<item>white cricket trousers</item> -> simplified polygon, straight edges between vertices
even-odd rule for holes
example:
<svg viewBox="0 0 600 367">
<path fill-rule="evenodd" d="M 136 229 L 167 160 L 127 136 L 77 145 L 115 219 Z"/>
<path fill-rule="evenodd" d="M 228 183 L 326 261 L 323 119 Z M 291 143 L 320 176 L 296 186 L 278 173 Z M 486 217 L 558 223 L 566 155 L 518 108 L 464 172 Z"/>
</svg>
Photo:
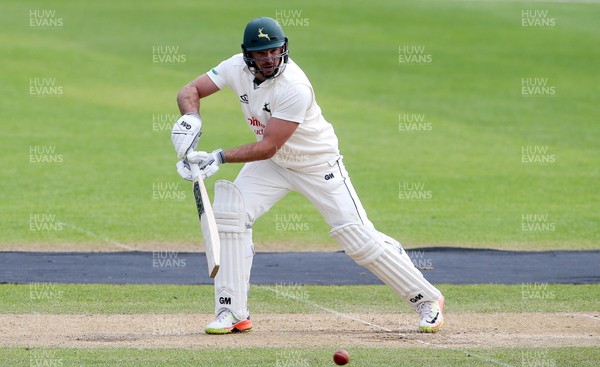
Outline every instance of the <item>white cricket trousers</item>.
<svg viewBox="0 0 600 367">
<path fill-rule="evenodd" d="M 353 187 L 341 157 L 336 162 L 323 164 L 300 171 L 282 168 L 271 160 L 260 161 L 248 163 L 243 167 L 234 183 L 241 192 L 244 200 L 247 221 L 246 244 L 246 281 L 249 287 L 250 275 L 254 250 L 251 237 L 252 233 L 251 229 L 252 224 L 290 191 L 296 191 L 308 198 L 319 211 L 330 227 L 337 232 L 335 236 L 349 256 L 359 264 L 366 267 L 414 307 L 425 301 L 437 301 L 442 293 L 427 281 L 416 267 L 398 242 L 382 233 L 376 231 L 373 225 L 368 219 L 364 209 Z M 373 259 L 373 253 L 380 253 Z"/>
<path fill-rule="evenodd" d="M 352 185 L 341 158 L 332 164 L 326 163 L 308 168 L 301 171 L 282 168 L 271 160 L 256 161 L 245 164 L 239 173 L 234 183 L 241 192 L 244 200 L 247 224 L 249 227 L 290 191 L 295 191 L 305 196 L 315 206 L 332 229 L 351 224 L 358 224 L 373 228 L 373 224 L 368 219 L 365 211 Z"/>
</svg>

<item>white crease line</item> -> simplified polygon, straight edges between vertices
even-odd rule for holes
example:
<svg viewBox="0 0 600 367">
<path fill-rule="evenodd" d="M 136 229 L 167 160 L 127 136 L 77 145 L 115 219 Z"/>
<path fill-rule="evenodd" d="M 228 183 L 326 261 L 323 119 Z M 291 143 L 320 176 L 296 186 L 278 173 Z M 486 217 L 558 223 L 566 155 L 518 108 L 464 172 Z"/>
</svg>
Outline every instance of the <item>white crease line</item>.
<svg viewBox="0 0 600 367">
<path fill-rule="evenodd" d="M 600 317 L 594 315 L 582 314 L 571 314 L 572 316 L 585 317 L 590 318 L 596 321 L 600 321 Z"/>
<path fill-rule="evenodd" d="M 372 327 L 380 329 L 387 332 L 393 332 L 393 330 L 361 319 L 341 313 L 337 311 L 299 297 L 289 294 L 285 294 L 277 290 L 267 286 L 262 286 L 259 288 L 263 288 L 273 292 L 285 298 L 287 298 L 302 302 L 308 305 L 318 309 L 335 315 L 339 317 L 359 322 Z M 477 355 L 467 350 L 454 348 L 423 341 L 421 340 L 415 339 L 415 341 L 428 346 L 460 352 L 468 356 L 472 357 L 504 367 L 516 367 L 506 363 L 495 359 Z"/>
<path fill-rule="evenodd" d="M 347 315 L 341 313 L 335 310 L 322 306 L 310 301 L 294 296 L 295 295 L 284 294 L 277 290 L 266 286 L 262 286 L 259 288 L 263 288 L 273 292 L 286 298 L 290 298 L 299 301 L 304 302 L 304 303 L 321 310 L 335 315 L 344 318 L 360 322 L 366 325 L 381 329 L 382 330 L 388 332 L 393 332 L 393 330 L 364 320 Z"/>
<path fill-rule="evenodd" d="M 89 236 L 94 238 L 98 238 L 105 242 L 109 243 L 113 245 L 127 250 L 133 251 L 137 250 L 135 248 L 131 247 L 108 238 L 99 236 L 94 233 L 90 231 L 65 222 L 58 222 L 77 231 L 85 234 Z"/>
</svg>

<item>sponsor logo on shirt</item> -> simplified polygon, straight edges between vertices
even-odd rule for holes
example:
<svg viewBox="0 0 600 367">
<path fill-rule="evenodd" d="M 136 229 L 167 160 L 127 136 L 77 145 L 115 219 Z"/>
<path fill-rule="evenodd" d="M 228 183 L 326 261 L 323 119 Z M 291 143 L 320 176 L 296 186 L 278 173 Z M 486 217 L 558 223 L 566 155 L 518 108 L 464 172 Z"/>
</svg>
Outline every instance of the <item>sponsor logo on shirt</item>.
<svg viewBox="0 0 600 367">
<path fill-rule="evenodd" d="M 244 94 L 240 96 L 240 103 L 249 104 L 248 97 L 248 95 L 246 94 Z"/>
<path fill-rule="evenodd" d="M 257 118 L 253 117 L 251 117 L 247 119 L 250 126 L 256 135 L 264 135 L 264 129 L 266 126 L 260 122 Z"/>
</svg>

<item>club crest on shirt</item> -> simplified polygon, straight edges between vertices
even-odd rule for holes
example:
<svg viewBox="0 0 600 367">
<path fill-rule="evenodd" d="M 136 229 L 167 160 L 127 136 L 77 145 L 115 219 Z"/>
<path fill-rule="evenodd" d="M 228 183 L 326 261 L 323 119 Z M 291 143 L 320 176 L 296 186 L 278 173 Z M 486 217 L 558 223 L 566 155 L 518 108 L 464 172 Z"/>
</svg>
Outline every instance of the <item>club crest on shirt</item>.
<svg viewBox="0 0 600 367">
<path fill-rule="evenodd" d="M 263 107 L 263 111 L 265 111 L 269 113 L 270 114 L 271 114 L 271 110 L 269 108 L 270 103 L 269 102 L 265 102 Z"/>
</svg>

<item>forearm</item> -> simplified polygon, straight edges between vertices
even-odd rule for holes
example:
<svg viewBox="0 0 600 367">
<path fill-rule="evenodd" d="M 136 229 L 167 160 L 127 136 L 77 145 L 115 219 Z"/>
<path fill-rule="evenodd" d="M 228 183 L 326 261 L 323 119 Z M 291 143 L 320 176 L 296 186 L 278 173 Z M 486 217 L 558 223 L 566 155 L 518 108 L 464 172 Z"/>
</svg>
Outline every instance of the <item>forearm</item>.
<svg viewBox="0 0 600 367">
<path fill-rule="evenodd" d="M 252 143 L 228 150 L 224 152 L 226 162 L 247 162 L 263 160 L 272 158 L 277 152 L 286 142 L 297 128 L 299 124 L 294 122 L 287 121 L 272 117 L 269 121 L 264 131 L 263 139 L 259 142 Z"/>
<path fill-rule="evenodd" d="M 226 163 L 239 163 L 263 160 L 271 158 L 277 152 L 277 148 L 265 143 L 261 141 L 240 146 L 235 148 L 229 149 L 224 151 L 225 159 Z"/>
<path fill-rule="evenodd" d="M 199 113 L 199 101 L 200 97 L 197 88 L 196 88 L 190 84 L 188 84 L 181 89 L 177 96 L 177 101 L 180 112 L 183 115 L 190 112 Z"/>
<path fill-rule="evenodd" d="M 183 115 L 190 112 L 198 114 L 199 112 L 200 104 L 199 100 L 208 96 L 218 91 L 219 89 L 213 81 L 205 74 L 203 74 L 182 88 L 177 96 L 177 101 L 181 114 Z"/>
</svg>

